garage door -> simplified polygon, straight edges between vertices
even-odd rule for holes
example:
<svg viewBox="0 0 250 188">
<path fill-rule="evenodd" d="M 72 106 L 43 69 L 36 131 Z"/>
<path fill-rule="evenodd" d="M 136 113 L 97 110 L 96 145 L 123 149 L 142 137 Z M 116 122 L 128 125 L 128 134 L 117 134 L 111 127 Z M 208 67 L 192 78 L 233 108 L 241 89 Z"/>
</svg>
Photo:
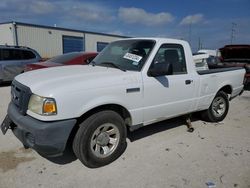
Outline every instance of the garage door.
<svg viewBox="0 0 250 188">
<path fill-rule="evenodd" d="M 85 51 L 85 41 L 83 37 L 79 37 L 67 36 L 63 36 L 63 53 L 76 52 L 81 51 Z"/>
</svg>

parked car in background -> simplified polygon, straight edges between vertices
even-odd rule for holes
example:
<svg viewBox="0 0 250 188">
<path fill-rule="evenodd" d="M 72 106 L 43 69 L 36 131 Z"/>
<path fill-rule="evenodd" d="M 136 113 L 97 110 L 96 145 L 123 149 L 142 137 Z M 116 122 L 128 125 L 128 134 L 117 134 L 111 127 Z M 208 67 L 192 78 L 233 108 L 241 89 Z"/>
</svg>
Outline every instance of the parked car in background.
<svg viewBox="0 0 250 188">
<path fill-rule="evenodd" d="M 209 56 L 206 59 L 207 64 L 209 68 L 216 68 L 217 65 L 220 65 L 221 60 L 220 59 L 221 55 L 219 50 L 203 49 L 199 50 L 196 54 L 196 55 L 199 54 L 206 54 Z"/>
<path fill-rule="evenodd" d="M 207 60 L 209 57 L 209 55 L 204 53 L 195 53 L 194 55 L 193 53 L 193 58 L 195 65 L 196 70 L 199 71 L 203 70 L 207 70 L 209 69 L 208 65 Z"/>
<path fill-rule="evenodd" d="M 207 55 L 215 57 L 220 56 L 220 51 L 218 50 L 206 49 L 202 49 L 198 51 L 198 53 L 209 54 Z"/>
<path fill-rule="evenodd" d="M 219 49 L 221 54 L 222 66 L 227 67 L 243 67 L 246 69 L 245 80 L 245 86 L 249 86 L 250 84 L 250 45 L 227 45 L 222 48 Z"/>
<path fill-rule="evenodd" d="M 18 46 L 12 46 L 0 45 L 0 83 L 3 82 L 8 81 L 12 81 L 15 76 L 23 72 L 24 70 L 24 66 L 31 63 L 38 62 L 42 59 L 41 58 L 39 54 L 34 50 L 30 48 L 26 47 Z"/>
<path fill-rule="evenodd" d="M 25 70 L 25 72 L 38 69 L 45 68 L 60 66 L 71 65 L 83 65 L 88 64 L 96 57 L 98 53 L 94 52 L 70 52 L 72 53 L 68 53 L 61 55 L 57 56 L 48 60 L 44 62 L 34 63 L 26 65 L 24 72 Z"/>
</svg>

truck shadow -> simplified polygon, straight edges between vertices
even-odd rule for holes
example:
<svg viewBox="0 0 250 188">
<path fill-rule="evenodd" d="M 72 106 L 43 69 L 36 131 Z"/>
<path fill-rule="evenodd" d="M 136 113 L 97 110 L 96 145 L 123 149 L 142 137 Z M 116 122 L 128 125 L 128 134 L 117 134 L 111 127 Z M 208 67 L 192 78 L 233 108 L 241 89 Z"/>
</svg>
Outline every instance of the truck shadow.
<svg viewBox="0 0 250 188">
<path fill-rule="evenodd" d="M 166 120 L 146 126 L 132 132 L 128 131 L 128 139 L 132 142 L 139 140 L 157 133 L 169 130 L 177 127 L 184 126 L 185 126 L 187 132 L 186 121 L 186 117 L 188 116 L 182 116 L 175 118 L 167 120 Z M 193 115 L 191 119 L 191 122 L 194 122 L 200 120 L 200 117 L 197 115 Z"/>
<path fill-rule="evenodd" d="M 180 117 L 168 120 L 163 121 L 146 126 L 141 128 L 137 130 L 132 132 L 128 131 L 128 136 L 127 134 L 128 139 L 132 142 L 136 141 L 160 132 L 167 131 L 167 130 L 181 126 L 186 126 L 186 116 L 182 116 Z M 44 157 L 48 160 L 54 163 L 62 165 L 70 163 L 78 159 L 76 157 L 74 154 L 71 145 L 72 147 L 72 140 L 70 140 L 67 146 L 65 151 L 62 156 L 56 157 L 50 157 L 52 158 Z M 192 116 L 191 120 L 192 122 L 200 120 L 198 116 Z"/>
<path fill-rule="evenodd" d="M 50 161 L 51 162 L 62 165 L 71 163 L 72 162 L 76 160 L 77 160 L 76 156 L 75 156 L 73 151 L 71 147 L 69 146 L 67 146 L 63 154 L 63 155 L 56 157 L 49 157 L 41 156 L 43 157 Z"/>
<path fill-rule="evenodd" d="M 249 91 L 250 91 L 250 83 L 244 87 L 244 90 Z"/>
</svg>

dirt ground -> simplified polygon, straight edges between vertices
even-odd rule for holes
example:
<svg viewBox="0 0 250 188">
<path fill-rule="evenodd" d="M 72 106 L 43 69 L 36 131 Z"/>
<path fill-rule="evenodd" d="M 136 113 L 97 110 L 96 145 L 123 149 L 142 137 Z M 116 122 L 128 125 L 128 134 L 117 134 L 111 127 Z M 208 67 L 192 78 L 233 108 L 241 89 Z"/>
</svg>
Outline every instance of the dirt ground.
<svg viewBox="0 0 250 188">
<path fill-rule="evenodd" d="M 0 133 L 0 188 L 17 188 L 21 187 L 30 188 L 58 188 L 60 187 L 71 188 L 79 187 L 84 188 L 116 188 L 120 187 L 139 188 L 196 188 L 207 187 L 206 182 L 213 182 L 217 188 L 250 188 L 250 91 L 245 91 L 243 95 L 231 101 L 229 113 L 225 120 L 219 123 L 210 123 L 204 122 L 198 119 L 193 119 L 193 125 L 196 130 L 192 133 L 187 132 L 182 118 L 173 119 L 148 126 L 129 134 L 127 140 L 128 144 L 125 152 L 121 157 L 111 164 L 101 168 L 93 169 L 86 168 L 74 156 L 68 153 L 64 156 L 52 159 L 48 159 L 44 158 L 31 149 L 26 150 L 22 148 L 22 145 L 9 130 L 5 136 Z M 10 86 L 2 86 L 0 89 L 0 123 L 4 119 L 10 97 Z"/>
</svg>

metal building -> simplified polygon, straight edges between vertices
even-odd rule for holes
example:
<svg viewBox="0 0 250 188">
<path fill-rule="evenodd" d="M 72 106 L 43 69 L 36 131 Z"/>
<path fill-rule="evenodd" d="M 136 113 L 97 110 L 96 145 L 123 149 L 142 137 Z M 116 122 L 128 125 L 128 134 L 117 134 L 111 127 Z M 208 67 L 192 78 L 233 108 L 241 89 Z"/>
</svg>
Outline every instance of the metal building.
<svg viewBox="0 0 250 188">
<path fill-rule="evenodd" d="M 0 23 L 0 45 L 5 45 L 26 46 L 34 49 L 44 58 L 50 58 L 54 56 L 69 52 L 76 51 L 95 51 L 99 52 L 110 42 L 123 38 L 127 38 L 128 37 L 116 35 L 100 33 L 78 30 L 47 26 L 39 25 L 17 22 L 7 22 L 5 23 Z"/>
</svg>

